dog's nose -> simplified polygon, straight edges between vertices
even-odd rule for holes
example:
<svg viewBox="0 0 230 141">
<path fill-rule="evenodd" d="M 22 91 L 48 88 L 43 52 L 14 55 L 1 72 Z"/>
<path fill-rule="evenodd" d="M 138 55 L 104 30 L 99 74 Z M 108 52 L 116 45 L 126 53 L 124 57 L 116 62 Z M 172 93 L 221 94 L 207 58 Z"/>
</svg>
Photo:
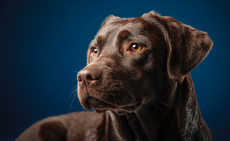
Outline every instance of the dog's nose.
<svg viewBox="0 0 230 141">
<path fill-rule="evenodd" d="M 89 69 L 84 69 L 79 72 L 77 76 L 78 83 L 81 85 L 86 84 L 88 86 L 92 85 L 92 84 L 97 82 L 100 78 L 100 73 L 96 68 L 93 68 Z"/>
</svg>

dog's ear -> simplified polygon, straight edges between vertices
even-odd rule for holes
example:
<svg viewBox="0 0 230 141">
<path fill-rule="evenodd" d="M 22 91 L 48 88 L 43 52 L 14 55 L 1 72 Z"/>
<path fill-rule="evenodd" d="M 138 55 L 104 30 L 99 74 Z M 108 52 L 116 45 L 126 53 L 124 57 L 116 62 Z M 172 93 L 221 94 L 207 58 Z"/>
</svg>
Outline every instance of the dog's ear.
<svg viewBox="0 0 230 141">
<path fill-rule="evenodd" d="M 172 18 L 167 16 L 163 17 L 156 13 L 152 11 L 148 14 L 153 18 L 155 18 L 163 33 L 168 46 L 167 64 L 167 68 L 169 76 L 174 80 L 180 83 L 182 82 L 187 73 L 188 73 L 202 61 L 206 56 L 212 47 L 213 46 L 213 42 L 205 32 L 196 29 L 188 25 L 182 23 Z"/>
</svg>

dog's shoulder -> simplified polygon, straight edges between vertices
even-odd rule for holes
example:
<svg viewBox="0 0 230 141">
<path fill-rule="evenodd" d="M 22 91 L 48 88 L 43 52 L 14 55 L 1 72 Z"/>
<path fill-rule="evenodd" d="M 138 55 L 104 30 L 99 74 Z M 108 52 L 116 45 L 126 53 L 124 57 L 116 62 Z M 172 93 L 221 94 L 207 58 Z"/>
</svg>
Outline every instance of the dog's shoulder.
<svg viewBox="0 0 230 141">
<path fill-rule="evenodd" d="M 101 118 L 101 115 L 94 112 L 75 112 L 73 113 L 65 114 L 57 116 L 52 116 L 44 119 L 35 123 L 24 131 L 16 140 L 17 141 L 47 141 L 51 141 L 49 140 L 56 141 L 64 141 L 71 138 L 71 140 L 83 140 L 87 137 L 88 138 L 94 138 L 94 133 L 96 132 L 96 128 L 100 122 Z"/>
</svg>

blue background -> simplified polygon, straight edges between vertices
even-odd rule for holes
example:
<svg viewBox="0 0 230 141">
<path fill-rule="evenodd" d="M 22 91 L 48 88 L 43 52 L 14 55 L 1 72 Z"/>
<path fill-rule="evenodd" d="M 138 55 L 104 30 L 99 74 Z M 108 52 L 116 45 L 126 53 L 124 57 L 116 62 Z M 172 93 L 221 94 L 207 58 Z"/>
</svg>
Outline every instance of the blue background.
<svg viewBox="0 0 230 141">
<path fill-rule="evenodd" d="M 198 100 L 202 115 L 213 133 L 217 141 L 223 141 L 230 140 L 230 106 L 229 102 L 230 98 L 230 54 L 230 42 L 229 38 L 230 28 L 230 2 L 226 1 L 186 1 L 182 0 L 178 1 L 134 1 L 130 0 L 102 1 L 90 1 L 58 0 L 52 1 L 30 0 L 1 0 L 0 3 L 0 141 L 13 140 L 28 127 L 37 121 L 49 116 L 57 115 L 71 112 L 83 110 L 76 96 L 76 73 L 86 65 L 86 53 L 89 43 L 97 32 L 104 19 L 111 14 L 122 17 L 138 17 L 145 13 L 154 10 L 164 16 L 171 16 L 180 21 L 208 33 L 214 43 L 213 49 L 204 61 L 191 72 L 193 78 Z"/>
</svg>

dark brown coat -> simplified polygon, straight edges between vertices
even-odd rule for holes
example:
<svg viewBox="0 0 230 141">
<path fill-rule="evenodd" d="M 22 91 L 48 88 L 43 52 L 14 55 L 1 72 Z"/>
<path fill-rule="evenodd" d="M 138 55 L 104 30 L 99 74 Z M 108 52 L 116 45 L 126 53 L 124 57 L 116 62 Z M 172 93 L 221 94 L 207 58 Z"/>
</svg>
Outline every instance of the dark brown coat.
<svg viewBox="0 0 230 141">
<path fill-rule="evenodd" d="M 87 57 L 87 66 L 78 73 L 78 97 L 83 107 L 88 110 L 92 108 L 98 113 L 75 113 L 48 118 L 34 124 L 19 136 L 18 141 L 27 140 L 45 140 L 68 141 L 83 140 L 87 141 L 91 140 L 108 141 L 133 141 L 137 140 L 144 141 L 183 141 L 210 141 L 214 140 L 213 136 L 201 115 L 198 105 L 190 71 L 200 63 L 206 56 L 210 50 L 213 44 L 207 33 L 203 32 L 192 27 L 184 24 L 170 17 L 163 17 L 153 11 L 140 17 L 136 18 L 123 19 L 115 16 L 109 16 L 103 23 L 95 38 L 90 44 Z"/>
</svg>

